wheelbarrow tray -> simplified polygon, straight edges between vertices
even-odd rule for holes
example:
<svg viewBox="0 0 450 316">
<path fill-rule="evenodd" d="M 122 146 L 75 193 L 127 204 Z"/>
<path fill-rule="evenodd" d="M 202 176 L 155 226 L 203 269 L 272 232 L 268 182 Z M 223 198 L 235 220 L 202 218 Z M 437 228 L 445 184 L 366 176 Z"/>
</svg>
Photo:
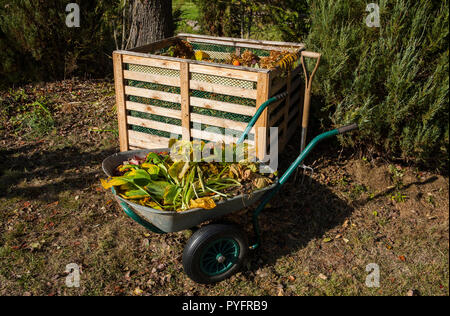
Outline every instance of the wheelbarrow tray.
<svg viewBox="0 0 450 316">
<path fill-rule="evenodd" d="M 118 201 L 125 203 L 132 208 L 132 209 L 139 217 L 155 226 L 162 231 L 167 233 L 179 231 L 191 228 L 202 223 L 242 209 L 250 206 L 261 199 L 265 193 L 274 189 L 277 183 L 275 183 L 263 189 L 252 192 L 252 194 L 243 194 L 230 199 L 218 202 L 216 208 L 209 210 L 197 208 L 181 212 L 158 210 L 137 204 L 129 200 L 124 199 L 118 195 L 113 191 Z M 169 152 L 169 148 L 160 148 L 162 149 L 142 150 L 136 150 L 117 153 L 105 159 L 102 164 L 103 171 L 109 176 L 113 176 L 115 169 L 125 161 L 136 156 L 141 157 L 145 156 L 150 152 Z"/>
</svg>

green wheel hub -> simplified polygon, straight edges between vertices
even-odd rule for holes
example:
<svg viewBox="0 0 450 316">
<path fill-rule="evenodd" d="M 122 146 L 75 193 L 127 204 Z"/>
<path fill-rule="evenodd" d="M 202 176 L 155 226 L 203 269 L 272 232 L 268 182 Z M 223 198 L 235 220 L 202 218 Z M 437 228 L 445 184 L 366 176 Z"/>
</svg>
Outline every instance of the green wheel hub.
<svg viewBox="0 0 450 316">
<path fill-rule="evenodd" d="M 233 239 L 226 238 L 213 241 L 206 248 L 203 252 L 201 258 L 200 263 L 200 267 L 203 273 L 207 274 L 209 276 L 214 276 L 219 275 L 229 270 L 238 261 L 239 257 L 240 248 L 238 243 Z"/>
</svg>

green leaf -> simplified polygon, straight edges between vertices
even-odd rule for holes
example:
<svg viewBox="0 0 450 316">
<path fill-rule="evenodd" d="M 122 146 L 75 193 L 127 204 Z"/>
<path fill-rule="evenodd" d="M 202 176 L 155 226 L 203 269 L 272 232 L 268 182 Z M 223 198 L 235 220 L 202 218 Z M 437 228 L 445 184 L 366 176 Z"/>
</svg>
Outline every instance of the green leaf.
<svg viewBox="0 0 450 316">
<path fill-rule="evenodd" d="M 171 177 L 175 179 L 182 179 L 187 171 L 188 171 L 190 165 L 189 162 L 180 161 L 177 161 L 169 168 L 168 172 Z"/>
<path fill-rule="evenodd" d="M 164 205 L 173 204 L 178 194 L 181 190 L 182 189 L 175 185 L 170 185 L 165 188 L 164 197 L 163 195 L 164 201 Z"/>
<path fill-rule="evenodd" d="M 149 183 L 145 188 L 154 198 L 158 200 L 163 200 L 166 188 L 166 187 L 170 186 L 170 183 L 166 181 L 153 181 L 151 179 Z"/>
<path fill-rule="evenodd" d="M 142 168 L 146 169 L 147 173 L 151 175 L 158 175 L 160 170 L 160 168 L 156 165 L 148 163 L 141 164 Z"/>
<path fill-rule="evenodd" d="M 141 190 L 131 190 L 124 192 L 124 195 L 129 199 L 139 199 L 144 198 L 149 196 L 150 195 L 145 193 Z"/>
<path fill-rule="evenodd" d="M 147 156 L 146 162 L 149 163 L 157 164 L 162 162 L 162 161 L 159 156 L 155 153 L 154 152 L 150 152 Z"/>
</svg>

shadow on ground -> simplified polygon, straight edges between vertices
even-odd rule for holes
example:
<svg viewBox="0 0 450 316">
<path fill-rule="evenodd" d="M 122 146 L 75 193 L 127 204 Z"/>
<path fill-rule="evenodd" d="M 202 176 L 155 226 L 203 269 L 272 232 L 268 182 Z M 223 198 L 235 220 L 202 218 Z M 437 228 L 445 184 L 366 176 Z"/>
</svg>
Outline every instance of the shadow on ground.
<svg viewBox="0 0 450 316">
<path fill-rule="evenodd" d="M 13 149 L 0 149 L 0 159 L 2 163 L 0 166 L 0 197 L 8 197 L 6 198 L 18 197 L 48 201 L 57 200 L 59 192 L 69 190 L 85 189 L 99 180 L 95 177 L 101 174 L 101 162 L 108 156 L 119 150 L 112 148 L 94 151 L 85 152 L 75 147 L 67 147 L 60 149 L 50 150 L 40 149 L 39 143 L 35 143 L 17 147 Z"/>
</svg>

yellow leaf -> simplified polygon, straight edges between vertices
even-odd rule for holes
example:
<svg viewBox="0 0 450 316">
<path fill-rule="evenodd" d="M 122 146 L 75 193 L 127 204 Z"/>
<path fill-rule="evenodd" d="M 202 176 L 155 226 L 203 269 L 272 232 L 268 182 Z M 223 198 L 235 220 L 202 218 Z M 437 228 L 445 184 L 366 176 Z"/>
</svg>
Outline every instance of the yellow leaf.
<svg viewBox="0 0 450 316">
<path fill-rule="evenodd" d="M 141 290 L 138 286 L 133 292 L 134 295 L 141 295 L 145 292 L 142 290 Z"/>
<path fill-rule="evenodd" d="M 128 181 L 122 179 L 118 177 L 119 178 L 112 178 L 105 180 L 106 179 L 101 179 L 101 183 L 104 189 L 109 189 L 114 186 L 120 186 L 128 183 Z"/>
<path fill-rule="evenodd" d="M 216 207 L 216 203 L 215 202 L 212 198 L 208 197 L 202 197 L 204 198 L 192 199 L 190 202 L 190 208 L 195 208 L 212 209 Z"/>
<path fill-rule="evenodd" d="M 264 188 L 273 183 L 269 178 L 263 177 L 259 177 L 261 178 L 256 178 L 253 182 L 253 183 L 257 189 L 261 189 Z"/>
<path fill-rule="evenodd" d="M 195 56 L 196 60 L 201 61 L 205 59 L 209 59 L 210 58 L 209 54 L 206 53 L 202 51 L 197 51 L 196 53 L 195 51 Z"/>
</svg>

